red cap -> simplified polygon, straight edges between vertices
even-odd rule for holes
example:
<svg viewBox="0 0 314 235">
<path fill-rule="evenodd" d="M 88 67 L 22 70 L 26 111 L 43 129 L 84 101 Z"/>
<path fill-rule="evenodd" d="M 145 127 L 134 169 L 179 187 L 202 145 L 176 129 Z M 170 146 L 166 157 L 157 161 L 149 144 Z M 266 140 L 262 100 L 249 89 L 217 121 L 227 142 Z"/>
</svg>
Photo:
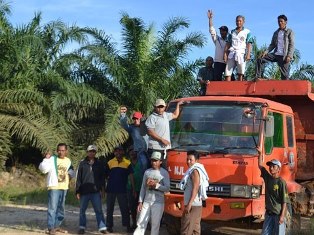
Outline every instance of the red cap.
<svg viewBox="0 0 314 235">
<path fill-rule="evenodd" d="M 132 119 L 133 118 L 139 119 L 142 118 L 143 114 L 142 116 L 141 112 L 134 112 Z"/>
</svg>

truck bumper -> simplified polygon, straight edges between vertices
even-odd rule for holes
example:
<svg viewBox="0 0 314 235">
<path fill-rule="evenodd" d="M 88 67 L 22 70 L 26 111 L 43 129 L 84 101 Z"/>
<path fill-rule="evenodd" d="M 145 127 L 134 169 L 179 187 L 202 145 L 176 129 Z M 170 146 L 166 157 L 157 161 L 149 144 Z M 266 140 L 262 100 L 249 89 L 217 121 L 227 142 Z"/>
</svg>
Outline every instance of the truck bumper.
<svg viewBox="0 0 314 235">
<path fill-rule="evenodd" d="M 252 216 L 256 218 L 260 218 L 264 215 L 265 209 L 265 199 L 263 194 L 261 197 L 256 199 L 234 198 L 224 198 L 210 197 L 206 199 L 206 207 L 203 207 L 202 214 L 202 220 L 218 220 L 225 221 L 247 217 Z M 169 214 L 176 217 L 181 217 L 184 209 L 184 204 L 183 195 L 177 194 L 165 194 L 165 213 Z"/>
</svg>

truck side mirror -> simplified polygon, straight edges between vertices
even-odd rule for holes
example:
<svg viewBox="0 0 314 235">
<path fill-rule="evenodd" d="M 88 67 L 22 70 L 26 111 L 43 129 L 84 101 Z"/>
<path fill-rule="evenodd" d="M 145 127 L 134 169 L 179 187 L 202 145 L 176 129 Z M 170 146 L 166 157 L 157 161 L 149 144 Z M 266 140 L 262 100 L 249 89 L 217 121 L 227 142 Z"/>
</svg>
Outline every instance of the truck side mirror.
<svg viewBox="0 0 314 235">
<path fill-rule="evenodd" d="M 274 135 L 274 117 L 269 115 L 268 115 L 265 120 L 265 137 L 273 137 Z"/>
</svg>

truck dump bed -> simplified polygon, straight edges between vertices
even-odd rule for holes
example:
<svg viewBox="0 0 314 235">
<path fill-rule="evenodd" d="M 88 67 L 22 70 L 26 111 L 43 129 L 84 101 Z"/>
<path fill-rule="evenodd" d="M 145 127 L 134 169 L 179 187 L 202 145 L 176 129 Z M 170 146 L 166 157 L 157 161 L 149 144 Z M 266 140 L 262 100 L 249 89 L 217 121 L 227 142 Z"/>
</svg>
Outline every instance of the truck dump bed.
<svg viewBox="0 0 314 235">
<path fill-rule="evenodd" d="M 256 82 L 250 81 L 218 82 L 211 82 L 207 85 L 206 96 L 247 96 L 258 97 L 267 99 L 288 105 L 293 109 L 295 122 L 295 128 L 298 156 L 298 169 L 296 177 L 296 180 L 307 180 L 314 179 L 314 92 L 309 81 L 292 81 L 265 80 Z"/>
</svg>

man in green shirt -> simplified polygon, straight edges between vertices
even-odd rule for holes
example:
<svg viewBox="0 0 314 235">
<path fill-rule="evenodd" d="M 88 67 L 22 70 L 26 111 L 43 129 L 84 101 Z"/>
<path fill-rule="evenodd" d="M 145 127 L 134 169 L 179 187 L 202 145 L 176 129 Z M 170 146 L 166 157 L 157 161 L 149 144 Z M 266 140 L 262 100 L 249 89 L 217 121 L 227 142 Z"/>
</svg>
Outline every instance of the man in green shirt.
<svg viewBox="0 0 314 235">
<path fill-rule="evenodd" d="M 265 205 L 266 207 L 265 218 L 263 226 L 262 235 L 272 235 L 270 234 L 285 235 L 285 217 L 287 209 L 287 203 L 289 203 L 289 199 L 288 195 L 286 182 L 280 177 L 281 163 L 279 160 L 274 159 L 266 163 L 267 166 L 269 166 L 269 172 L 263 167 L 261 154 L 258 161 L 261 172 L 261 176 L 264 180 L 265 184 Z"/>
<path fill-rule="evenodd" d="M 143 167 L 139 160 L 138 161 L 138 156 L 134 150 L 133 146 L 130 146 L 128 152 L 132 167 L 133 167 L 134 185 L 134 190 L 132 189 L 132 185 L 129 179 L 127 189 L 129 207 L 132 220 L 132 229 L 136 229 L 137 209 L 139 197 L 140 192 L 143 178 Z"/>
</svg>

